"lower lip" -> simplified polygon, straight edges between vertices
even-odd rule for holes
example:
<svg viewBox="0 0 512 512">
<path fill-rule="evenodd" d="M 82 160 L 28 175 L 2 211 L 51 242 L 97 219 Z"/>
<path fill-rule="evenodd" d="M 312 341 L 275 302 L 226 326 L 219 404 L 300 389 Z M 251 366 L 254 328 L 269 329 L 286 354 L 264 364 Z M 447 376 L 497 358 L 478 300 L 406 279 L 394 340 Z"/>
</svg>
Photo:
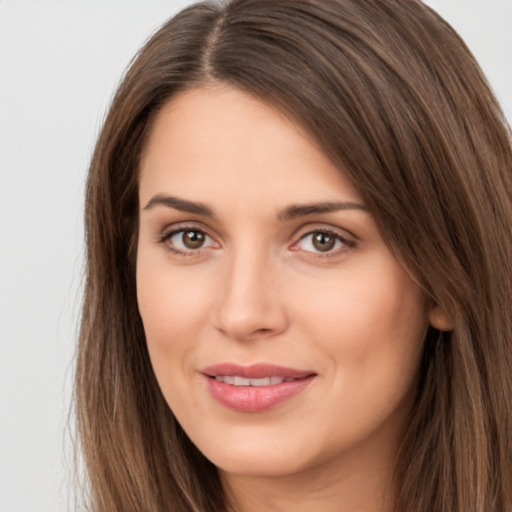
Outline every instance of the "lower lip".
<svg viewBox="0 0 512 512">
<path fill-rule="evenodd" d="M 291 399 L 303 391 L 313 380 L 315 376 L 311 376 L 280 384 L 265 386 L 236 386 L 222 382 L 210 377 L 205 376 L 207 386 L 213 398 L 225 406 L 231 409 L 242 412 L 261 412 L 275 407 Z"/>
</svg>

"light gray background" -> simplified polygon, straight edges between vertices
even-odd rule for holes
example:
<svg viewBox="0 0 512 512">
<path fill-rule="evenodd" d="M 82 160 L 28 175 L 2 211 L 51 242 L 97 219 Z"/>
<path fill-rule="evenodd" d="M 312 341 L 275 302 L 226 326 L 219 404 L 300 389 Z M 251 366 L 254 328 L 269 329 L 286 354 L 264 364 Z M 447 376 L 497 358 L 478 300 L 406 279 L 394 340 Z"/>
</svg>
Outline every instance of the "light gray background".
<svg viewBox="0 0 512 512">
<path fill-rule="evenodd" d="M 84 179 L 93 144 L 112 93 L 125 67 L 138 48 L 162 22 L 191 1 L 169 0 L 0 0 L 0 512 L 66 512 L 74 509 L 70 470 L 72 458 L 71 444 L 66 429 L 80 301 L 83 241 L 82 210 Z M 465 39 L 486 72 L 508 116 L 512 120 L 512 0 L 428 0 L 430 4 L 448 19 Z"/>
</svg>

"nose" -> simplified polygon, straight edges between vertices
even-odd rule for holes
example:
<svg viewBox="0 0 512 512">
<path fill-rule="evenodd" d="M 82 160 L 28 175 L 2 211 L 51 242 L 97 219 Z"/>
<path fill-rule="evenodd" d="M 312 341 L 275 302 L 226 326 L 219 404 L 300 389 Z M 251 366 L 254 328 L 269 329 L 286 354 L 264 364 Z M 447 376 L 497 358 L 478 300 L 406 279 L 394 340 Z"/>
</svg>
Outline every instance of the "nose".
<svg viewBox="0 0 512 512">
<path fill-rule="evenodd" d="M 245 253 L 233 256 L 230 261 L 226 261 L 226 271 L 219 277 L 220 291 L 214 314 L 216 327 L 223 335 L 235 340 L 242 341 L 264 337 L 269 338 L 280 334 L 288 328 L 288 319 L 280 285 L 281 280 L 278 275 L 279 271 L 270 258 Z"/>
</svg>

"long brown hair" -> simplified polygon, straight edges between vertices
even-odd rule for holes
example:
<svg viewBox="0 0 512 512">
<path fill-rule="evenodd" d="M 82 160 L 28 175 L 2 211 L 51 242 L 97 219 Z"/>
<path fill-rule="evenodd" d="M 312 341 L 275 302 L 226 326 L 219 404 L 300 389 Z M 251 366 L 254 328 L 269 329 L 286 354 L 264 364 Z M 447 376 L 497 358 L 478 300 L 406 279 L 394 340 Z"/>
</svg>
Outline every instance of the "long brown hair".
<svg viewBox="0 0 512 512">
<path fill-rule="evenodd" d="M 229 83 L 273 105 L 304 127 L 357 188 L 372 212 L 388 246 L 434 302 L 442 306 L 454 323 L 452 332 L 429 331 L 425 344 L 417 395 L 399 457 L 397 512 L 511 512 L 512 502 L 512 155 L 510 131 L 501 111 L 472 55 L 452 28 L 418 0 L 233 0 L 221 4 L 201 3 L 188 8 L 167 22 L 147 43 L 132 64 L 114 98 L 93 155 L 87 185 L 86 207 L 87 273 L 76 377 L 76 407 L 81 448 L 87 469 L 91 510 L 98 512 L 184 511 L 224 512 L 228 505 L 216 469 L 189 441 L 163 399 L 150 364 L 136 301 L 135 267 L 138 214 L 138 163 L 151 123 L 159 108 L 179 91 L 213 82 Z"/>
</svg>

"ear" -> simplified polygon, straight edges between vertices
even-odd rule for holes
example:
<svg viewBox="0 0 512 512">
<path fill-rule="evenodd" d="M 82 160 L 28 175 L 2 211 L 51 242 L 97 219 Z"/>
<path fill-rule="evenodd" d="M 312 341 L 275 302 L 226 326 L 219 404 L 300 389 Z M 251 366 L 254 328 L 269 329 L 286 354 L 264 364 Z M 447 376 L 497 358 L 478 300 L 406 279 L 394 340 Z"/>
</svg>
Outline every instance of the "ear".
<svg viewBox="0 0 512 512">
<path fill-rule="evenodd" d="M 451 331 L 454 327 L 453 320 L 439 305 L 435 304 L 431 308 L 429 316 L 429 322 L 432 327 L 440 331 Z"/>
</svg>

